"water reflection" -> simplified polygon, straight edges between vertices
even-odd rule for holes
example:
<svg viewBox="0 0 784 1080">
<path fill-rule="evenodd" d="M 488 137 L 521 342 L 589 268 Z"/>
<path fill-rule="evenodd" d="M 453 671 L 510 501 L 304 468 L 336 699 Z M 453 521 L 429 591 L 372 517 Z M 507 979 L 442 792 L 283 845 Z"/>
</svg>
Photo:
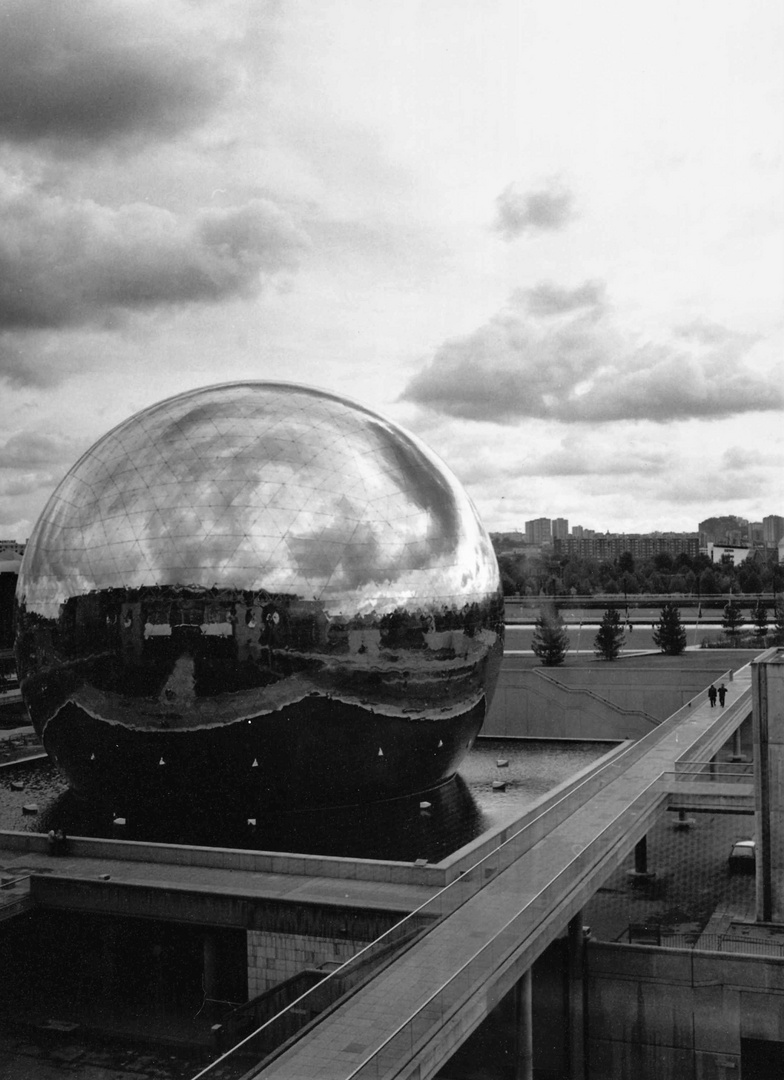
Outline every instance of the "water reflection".
<svg viewBox="0 0 784 1080">
<path fill-rule="evenodd" d="M 435 863 L 485 830 L 484 817 L 464 781 L 457 776 L 426 795 L 395 799 L 380 803 L 324 810 L 280 812 L 257 820 L 233 813 L 217 815 L 192 811 L 186 816 L 146 817 L 136 814 L 125 819 L 125 825 L 118 829 L 106 815 L 102 818 L 69 791 L 59 795 L 41 817 L 40 827 L 44 830 L 61 828 L 71 835 L 118 836 L 129 840 L 274 851 L 411 862 L 421 858 Z M 431 805 L 422 809 L 422 800 Z"/>
<path fill-rule="evenodd" d="M 0 828 L 35 831 L 61 828 L 70 835 L 113 837 L 150 842 L 175 843 L 411 862 L 421 858 L 436 863 L 487 831 L 509 823 L 537 798 L 607 752 L 613 744 L 481 739 L 464 762 L 460 775 L 424 795 L 394 799 L 379 803 L 317 811 L 284 810 L 255 819 L 229 812 L 204 812 L 195 807 L 179 815 L 127 815 L 124 826 L 114 826 L 112 814 L 79 800 L 67 789 L 67 781 L 50 760 L 0 769 Z M 38 815 L 26 816 L 22 809 L 33 802 L 39 807 Z"/>
</svg>

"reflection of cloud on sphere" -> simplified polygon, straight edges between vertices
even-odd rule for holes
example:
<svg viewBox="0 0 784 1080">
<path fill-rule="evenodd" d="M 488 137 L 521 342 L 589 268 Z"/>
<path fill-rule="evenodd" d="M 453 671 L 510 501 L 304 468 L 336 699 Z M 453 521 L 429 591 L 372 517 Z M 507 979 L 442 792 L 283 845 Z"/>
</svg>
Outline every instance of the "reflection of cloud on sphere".
<svg viewBox="0 0 784 1080">
<path fill-rule="evenodd" d="M 470 592 L 483 597 L 494 585 L 495 568 L 486 537 L 462 489 L 440 463 L 413 437 L 360 407 L 330 395 L 300 387 L 270 384 L 238 384 L 191 392 L 163 402 L 119 425 L 84 455 L 55 492 L 36 527 L 21 586 L 27 607 L 53 616 L 78 579 L 81 591 L 150 584 L 225 585 L 290 592 L 322 602 L 331 613 L 351 612 L 357 590 L 369 601 L 375 589 L 375 610 L 395 608 L 406 593 L 441 604 L 451 596 L 462 602 Z"/>
<path fill-rule="evenodd" d="M 389 792 L 407 781 L 412 790 L 449 774 L 482 723 L 503 645 L 497 564 L 488 537 L 457 480 L 417 439 L 362 407 L 321 391 L 285 384 L 239 383 L 193 391 L 157 404 L 116 427 L 80 458 L 50 499 L 28 543 L 19 581 L 19 660 L 30 714 L 77 786 L 90 787 L 74 757 L 74 745 L 97 747 L 107 759 L 159 749 L 179 731 L 178 751 L 199 732 L 211 732 L 210 754 L 288 757 L 287 776 L 318 773 L 314 725 L 328 725 L 331 741 L 368 739 L 376 756 L 388 759 L 379 740 L 400 729 L 388 753 L 401 759 L 380 782 Z M 435 759 L 411 771 L 411 747 L 439 728 Z M 275 785 L 274 776 L 257 764 L 254 785 Z M 198 783 L 193 753 L 189 752 L 189 784 Z M 348 788 L 366 786 L 368 778 L 345 779 Z M 229 745 L 228 728 L 246 727 Z"/>
</svg>

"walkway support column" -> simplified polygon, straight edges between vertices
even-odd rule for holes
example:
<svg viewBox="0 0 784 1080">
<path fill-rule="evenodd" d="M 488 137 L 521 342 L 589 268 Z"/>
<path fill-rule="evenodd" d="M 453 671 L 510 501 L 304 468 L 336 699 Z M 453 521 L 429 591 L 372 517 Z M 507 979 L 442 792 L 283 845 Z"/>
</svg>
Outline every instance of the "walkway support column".
<svg viewBox="0 0 784 1080">
<path fill-rule="evenodd" d="M 533 1034 L 532 1011 L 532 972 L 530 967 L 518 981 L 514 988 L 515 1020 L 516 1044 L 514 1080 L 533 1080 Z"/>
<path fill-rule="evenodd" d="M 648 868 L 647 845 L 647 835 L 641 838 L 636 844 L 634 850 L 634 869 L 627 873 L 632 883 L 646 884 L 654 875 Z"/>
<path fill-rule="evenodd" d="M 207 1015 L 212 1015 L 214 1008 L 214 1001 L 216 997 L 217 969 L 217 944 L 214 932 L 206 931 L 203 940 L 203 986 Z"/>
<path fill-rule="evenodd" d="M 741 733 L 740 725 L 735 731 L 733 735 L 733 742 L 732 753 L 730 759 L 733 762 L 741 762 L 744 760 L 742 752 Z"/>
<path fill-rule="evenodd" d="M 635 868 L 635 873 L 639 875 L 647 875 L 648 871 L 647 864 L 647 835 L 641 838 L 635 846 L 634 850 Z"/>
<path fill-rule="evenodd" d="M 583 925 L 583 915 L 581 911 L 568 923 L 567 988 L 569 1040 L 569 1080 L 585 1080 L 585 991 L 584 986 L 585 964 L 585 933 Z"/>
<path fill-rule="evenodd" d="M 757 921 L 780 922 L 784 919 L 784 795 L 780 778 L 784 775 L 784 649 L 772 647 L 752 662 L 752 672 L 756 846 Z"/>
</svg>

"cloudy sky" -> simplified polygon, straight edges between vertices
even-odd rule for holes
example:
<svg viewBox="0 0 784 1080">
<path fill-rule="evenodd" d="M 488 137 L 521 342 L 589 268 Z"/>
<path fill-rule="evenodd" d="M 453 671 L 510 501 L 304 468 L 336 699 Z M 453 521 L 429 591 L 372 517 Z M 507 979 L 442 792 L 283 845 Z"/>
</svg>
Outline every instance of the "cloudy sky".
<svg viewBox="0 0 784 1080">
<path fill-rule="evenodd" d="M 513 529 L 540 515 L 614 531 L 691 530 L 709 514 L 784 515 L 784 167 L 784 6 L 777 0 L 660 0 L 656 4 L 571 0 L 236 0 L 5 0 L 0 9 L 0 537 L 25 539 L 58 479 L 92 441 L 133 412 L 181 390 L 233 379 L 278 379 L 322 386 L 377 409 L 420 435 L 461 477 L 489 529 Z"/>
</svg>

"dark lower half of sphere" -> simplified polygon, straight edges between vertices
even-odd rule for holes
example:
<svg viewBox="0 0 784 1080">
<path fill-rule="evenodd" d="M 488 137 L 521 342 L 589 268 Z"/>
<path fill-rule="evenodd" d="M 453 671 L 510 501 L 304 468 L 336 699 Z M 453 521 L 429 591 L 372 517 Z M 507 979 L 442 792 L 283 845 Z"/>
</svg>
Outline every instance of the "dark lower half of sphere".
<svg viewBox="0 0 784 1080">
<path fill-rule="evenodd" d="M 424 721 L 379 715 L 359 706 L 314 697 L 278 712 L 215 727 L 165 732 L 135 729 L 97 719 L 70 702 L 47 724 L 43 742 L 79 796 L 104 803 L 117 813 L 129 808 L 161 804 L 230 806 L 250 815 L 294 807 L 332 806 L 377 801 L 428 790 L 455 773 L 482 725 L 487 705 L 485 697 L 461 714 Z"/>
</svg>

